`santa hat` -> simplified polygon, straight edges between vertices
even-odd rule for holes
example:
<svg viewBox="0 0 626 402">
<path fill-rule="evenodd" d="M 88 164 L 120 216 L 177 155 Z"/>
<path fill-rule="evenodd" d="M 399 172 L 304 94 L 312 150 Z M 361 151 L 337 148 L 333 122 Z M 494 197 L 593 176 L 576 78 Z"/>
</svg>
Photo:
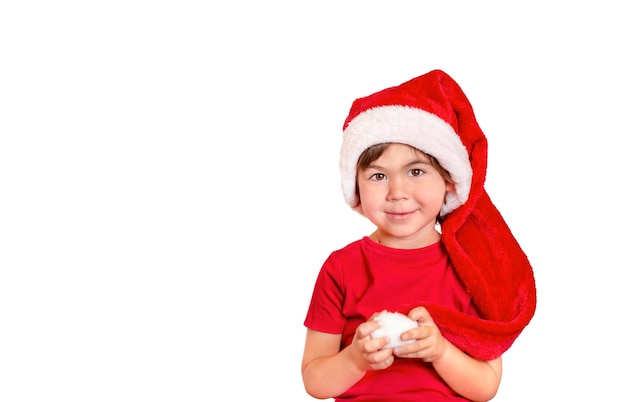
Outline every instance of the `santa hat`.
<svg viewBox="0 0 626 402">
<path fill-rule="evenodd" d="M 425 305 L 445 337 L 462 350 L 475 357 L 487 360 L 498 357 L 509 348 L 533 317 L 536 307 L 536 290 L 532 267 L 503 218 L 491 201 L 484 188 L 487 163 L 487 141 L 477 122 L 471 105 L 459 85 L 443 71 L 435 70 L 404 83 L 355 100 L 345 122 L 340 157 L 340 168 L 344 198 L 352 208 L 356 206 L 356 172 L 358 159 L 363 151 L 372 145 L 390 142 L 408 144 L 434 157 L 450 174 L 455 184 L 455 190 L 447 193 L 441 213 L 442 242 L 448 253 L 457 274 L 476 305 L 480 318 L 472 317 L 439 305 Z"/>
</svg>

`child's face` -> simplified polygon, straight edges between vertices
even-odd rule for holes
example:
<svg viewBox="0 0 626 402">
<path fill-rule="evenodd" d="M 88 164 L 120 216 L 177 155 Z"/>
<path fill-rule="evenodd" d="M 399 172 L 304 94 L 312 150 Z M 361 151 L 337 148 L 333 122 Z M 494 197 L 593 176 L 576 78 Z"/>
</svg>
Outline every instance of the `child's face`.
<svg viewBox="0 0 626 402">
<path fill-rule="evenodd" d="M 439 239 L 439 233 L 435 230 L 436 219 L 442 207 L 446 191 L 451 189 L 440 174 L 423 153 L 407 145 L 399 144 L 391 144 L 378 159 L 368 167 L 359 171 L 357 175 L 361 205 L 356 209 L 377 226 L 378 237 L 385 239 L 384 244 L 396 248 L 415 247 L 431 244 Z"/>
</svg>

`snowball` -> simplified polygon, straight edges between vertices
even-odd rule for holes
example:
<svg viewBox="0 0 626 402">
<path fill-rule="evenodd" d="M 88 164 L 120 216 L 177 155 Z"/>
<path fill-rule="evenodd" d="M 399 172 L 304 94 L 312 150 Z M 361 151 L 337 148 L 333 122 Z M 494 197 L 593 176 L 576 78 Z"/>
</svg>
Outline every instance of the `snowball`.
<svg viewBox="0 0 626 402">
<path fill-rule="evenodd" d="M 390 341 L 384 348 L 392 348 L 403 345 L 409 344 L 415 342 L 413 339 L 405 341 L 400 340 L 400 335 L 407 330 L 417 327 L 418 325 L 416 321 L 412 320 L 403 314 L 395 312 L 389 312 L 385 311 L 376 316 L 375 320 L 382 326 L 375 330 L 371 334 L 371 338 L 389 337 Z"/>
</svg>

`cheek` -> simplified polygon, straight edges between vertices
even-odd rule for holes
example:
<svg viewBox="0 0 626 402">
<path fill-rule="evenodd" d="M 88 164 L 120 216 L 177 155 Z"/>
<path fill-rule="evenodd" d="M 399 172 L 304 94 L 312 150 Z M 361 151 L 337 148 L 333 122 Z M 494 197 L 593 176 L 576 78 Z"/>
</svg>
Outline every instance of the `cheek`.
<svg viewBox="0 0 626 402">
<path fill-rule="evenodd" d="M 375 184 L 369 183 L 359 187 L 359 193 L 362 204 L 365 200 L 365 203 L 376 203 L 381 198 L 385 198 L 386 194 L 385 190 L 381 183 Z"/>
<path fill-rule="evenodd" d="M 366 191 L 361 191 L 360 203 L 357 211 L 366 216 L 371 216 L 375 211 L 379 210 L 381 203 L 384 203 L 384 196 L 381 201 L 381 196 L 379 192 L 363 189 Z"/>
<path fill-rule="evenodd" d="M 440 183 L 434 182 L 424 188 L 416 189 L 415 197 L 420 200 L 424 203 L 430 205 L 442 205 L 444 201 L 446 195 L 448 191 L 448 187 L 442 182 Z"/>
</svg>

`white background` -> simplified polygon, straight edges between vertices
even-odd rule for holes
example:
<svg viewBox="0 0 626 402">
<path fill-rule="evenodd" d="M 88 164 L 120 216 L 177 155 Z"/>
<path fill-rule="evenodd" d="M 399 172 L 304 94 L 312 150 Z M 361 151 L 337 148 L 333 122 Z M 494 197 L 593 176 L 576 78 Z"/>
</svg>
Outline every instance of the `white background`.
<svg viewBox="0 0 626 402">
<path fill-rule="evenodd" d="M 339 191 L 338 156 L 342 124 L 354 99 L 440 67 L 456 79 L 468 95 L 491 146 L 486 188 L 534 265 L 539 305 L 534 319 L 504 357 L 504 376 L 496 401 L 615 400 L 623 393 L 621 363 L 626 359 L 621 328 L 626 304 L 622 282 L 624 267 L 623 147 L 626 81 L 624 55 L 626 31 L 619 2 L 431 2 L 409 1 L 227 2 L 130 0 L 99 2 L 63 1 L 7 1 L 0 8 L 0 401 L 309 401 L 301 382 L 299 365 L 304 338 L 303 322 L 317 270 L 330 252 L 370 232 L 371 226 L 346 206 Z"/>
</svg>

